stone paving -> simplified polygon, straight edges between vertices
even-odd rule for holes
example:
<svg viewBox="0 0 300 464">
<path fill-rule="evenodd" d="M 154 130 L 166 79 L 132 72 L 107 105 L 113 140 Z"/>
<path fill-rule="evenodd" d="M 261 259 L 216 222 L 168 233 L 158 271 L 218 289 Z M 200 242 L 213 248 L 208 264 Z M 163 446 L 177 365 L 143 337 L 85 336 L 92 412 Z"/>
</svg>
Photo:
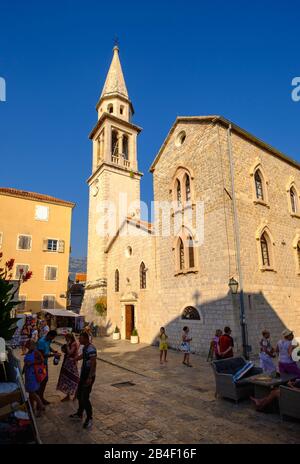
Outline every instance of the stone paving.
<svg viewBox="0 0 300 464">
<path fill-rule="evenodd" d="M 238 405 L 228 400 L 214 399 L 214 380 L 211 368 L 204 358 L 194 355 L 190 358 L 194 368 L 189 368 L 183 365 L 181 352 L 168 351 L 168 363 L 160 366 L 157 348 L 143 344 L 133 345 L 125 341 L 114 341 L 109 338 L 95 338 L 94 343 L 98 349 L 97 376 L 91 396 L 94 412 L 94 424 L 92 429 L 88 431 L 82 429 L 82 424 L 73 422 L 67 417 L 76 410 L 77 402 L 61 403 L 62 393 L 55 391 L 60 366 L 54 366 L 50 361 L 50 379 L 46 391 L 46 396 L 51 403 L 47 408 L 44 416 L 38 419 L 38 426 L 43 443 L 130 444 L 174 444 L 269 443 L 300 443 L 300 423 L 292 421 L 281 422 L 279 415 L 259 413 L 255 411 L 249 401 L 242 401 Z M 135 385 L 114 385 L 122 382 L 130 382 Z"/>
</svg>

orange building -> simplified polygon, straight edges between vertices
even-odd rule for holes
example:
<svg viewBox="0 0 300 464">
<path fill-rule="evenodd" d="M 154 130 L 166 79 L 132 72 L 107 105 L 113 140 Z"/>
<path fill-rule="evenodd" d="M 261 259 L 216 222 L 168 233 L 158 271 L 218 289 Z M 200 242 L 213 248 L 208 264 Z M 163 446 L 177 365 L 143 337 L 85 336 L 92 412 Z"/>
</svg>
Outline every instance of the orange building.
<svg viewBox="0 0 300 464">
<path fill-rule="evenodd" d="M 59 308 L 66 308 L 66 298 L 70 249 L 70 239 L 72 211 L 75 205 L 73 202 L 61 200 L 48 195 L 9 188 L 0 188 L 0 250 L 3 254 L 4 261 L 14 257 L 15 261 L 13 272 L 13 279 L 19 279 L 20 270 L 33 272 L 32 278 L 21 286 L 19 293 L 19 299 L 23 302 L 19 306 L 18 311 L 37 312 L 42 309 Z"/>
</svg>

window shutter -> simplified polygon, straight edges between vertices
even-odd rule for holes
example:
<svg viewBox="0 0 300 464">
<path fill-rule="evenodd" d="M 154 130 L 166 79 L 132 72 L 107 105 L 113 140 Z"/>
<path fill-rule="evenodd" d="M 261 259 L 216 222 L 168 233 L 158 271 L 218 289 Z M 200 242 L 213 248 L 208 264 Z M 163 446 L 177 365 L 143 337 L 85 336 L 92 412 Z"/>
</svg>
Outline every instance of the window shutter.
<svg viewBox="0 0 300 464">
<path fill-rule="evenodd" d="M 57 268 L 55 267 L 50 267 L 48 268 L 49 270 L 49 280 L 56 280 L 57 274 Z"/>
<path fill-rule="evenodd" d="M 65 241 L 63 240 L 59 240 L 58 245 L 58 252 L 60 253 L 64 253 L 65 249 Z"/>
<path fill-rule="evenodd" d="M 56 280 L 57 278 L 57 268 L 52 266 L 48 266 L 46 267 L 45 278 L 47 280 Z"/>
<path fill-rule="evenodd" d="M 31 236 L 21 235 L 19 236 L 18 245 L 18 249 L 28 250 L 31 249 Z"/>
<path fill-rule="evenodd" d="M 49 240 L 45 239 L 43 241 L 43 251 L 47 251 L 48 249 L 48 241 Z"/>
</svg>

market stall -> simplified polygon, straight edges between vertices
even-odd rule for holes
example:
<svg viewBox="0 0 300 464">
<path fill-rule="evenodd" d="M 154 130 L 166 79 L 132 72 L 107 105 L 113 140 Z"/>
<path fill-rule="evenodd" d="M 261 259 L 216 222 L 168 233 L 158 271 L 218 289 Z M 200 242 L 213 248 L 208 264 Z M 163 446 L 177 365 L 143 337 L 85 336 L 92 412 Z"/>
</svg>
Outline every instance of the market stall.
<svg viewBox="0 0 300 464">
<path fill-rule="evenodd" d="M 49 315 L 49 323 L 50 323 L 49 327 L 56 330 L 59 335 L 64 335 L 69 332 L 74 332 L 78 333 L 83 329 L 84 325 L 84 316 L 81 316 L 74 312 L 69 310 L 59 309 L 45 309 L 41 310 L 45 315 L 45 316 Z"/>
</svg>

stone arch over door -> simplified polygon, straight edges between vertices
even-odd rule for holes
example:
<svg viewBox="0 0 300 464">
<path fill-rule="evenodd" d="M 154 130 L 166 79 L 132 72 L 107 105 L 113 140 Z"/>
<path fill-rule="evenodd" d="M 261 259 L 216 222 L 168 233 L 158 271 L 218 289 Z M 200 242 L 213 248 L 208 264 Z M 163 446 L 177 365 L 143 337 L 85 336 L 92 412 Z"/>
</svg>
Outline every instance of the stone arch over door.
<svg viewBox="0 0 300 464">
<path fill-rule="evenodd" d="M 129 322 L 128 318 L 131 317 L 132 322 L 131 325 L 132 330 L 135 326 L 139 332 L 139 320 L 138 315 L 139 311 L 138 298 L 136 293 L 131 291 L 124 293 L 120 301 L 121 307 L 120 306 L 121 314 L 121 339 L 125 340 L 129 340 L 128 336 L 129 326 Z"/>
</svg>

